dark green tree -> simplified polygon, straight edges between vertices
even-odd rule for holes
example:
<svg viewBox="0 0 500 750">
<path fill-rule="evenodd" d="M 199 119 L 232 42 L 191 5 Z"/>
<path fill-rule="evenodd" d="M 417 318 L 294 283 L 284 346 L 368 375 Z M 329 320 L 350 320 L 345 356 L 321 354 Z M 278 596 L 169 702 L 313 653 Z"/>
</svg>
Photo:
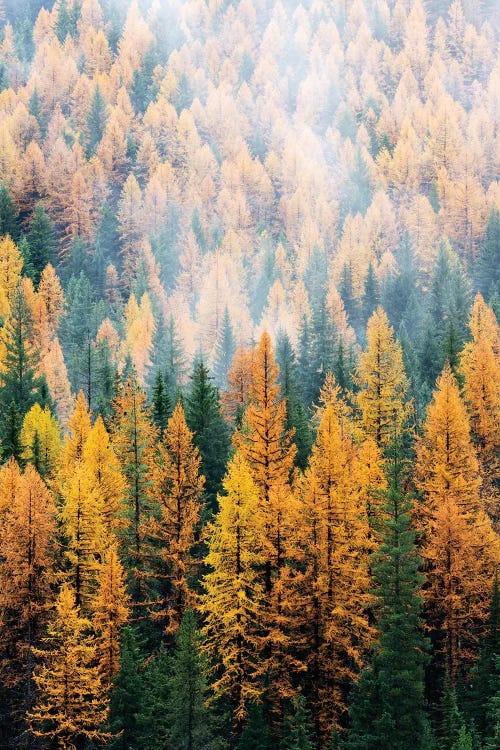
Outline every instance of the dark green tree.
<svg viewBox="0 0 500 750">
<path fill-rule="evenodd" d="M 286 400 L 286 430 L 294 429 L 294 435 L 293 439 L 297 447 L 296 462 L 297 466 L 303 470 L 307 466 L 307 461 L 312 445 L 312 438 L 299 382 L 298 370 L 295 358 L 295 354 L 289 338 L 286 332 L 281 332 L 278 337 L 276 347 L 276 360 L 279 367 L 279 381 L 281 388 L 281 394 Z"/>
<path fill-rule="evenodd" d="M 352 272 L 351 266 L 347 263 L 345 263 L 342 268 L 341 276 L 338 287 L 338 290 L 344 304 L 344 306 L 350 325 L 355 329 L 359 329 L 360 317 L 360 312 L 358 303 L 354 295 Z"/>
<path fill-rule="evenodd" d="M 96 85 L 89 112 L 87 118 L 87 139 L 86 143 L 87 157 L 89 158 L 94 155 L 101 140 L 105 129 L 107 118 L 107 109 L 106 102 L 101 92 L 99 85 Z"/>
<path fill-rule="evenodd" d="M 214 711 L 207 707 L 208 690 L 205 659 L 201 649 L 201 638 L 197 628 L 194 612 L 189 609 L 184 614 L 176 639 L 176 646 L 172 659 L 171 675 L 168 681 L 168 695 L 166 707 L 166 715 L 169 739 L 168 750 L 208 750 L 224 747 L 221 736 L 217 742 Z"/>
<path fill-rule="evenodd" d="M 112 750 L 127 750 L 140 747 L 139 743 L 141 738 L 138 718 L 143 694 L 143 661 L 138 634 L 133 627 L 128 626 L 123 629 L 121 639 L 121 649 L 120 670 L 115 679 L 110 705 L 109 729 L 115 735 L 109 745 Z"/>
<path fill-rule="evenodd" d="M 173 406 L 166 388 L 165 380 L 161 371 L 157 371 L 152 392 L 152 416 L 155 424 L 162 432 L 166 427 L 173 410 Z"/>
<path fill-rule="evenodd" d="M 202 461 L 201 470 L 206 479 L 205 489 L 210 508 L 215 511 L 216 497 L 221 488 L 221 483 L 225 472 L 229 450 L 229 434 L 227 424 L 222 415 L 220 408 L 219 393 L 202 359 L 195 362 L 191 381 L 191 385 L 185 400 L 186 421 L 189 427 L 194 433 L 194 443 L 199 449 Z"/>
<path fill-rule="evenodd" d="M 316 744 L 313 737 L 312 722 L 310 714 L 306 706 L 306 702 L 304 696 L 300 694 L 292 700 L 292 704 L 287 712 L 281 726 L 279 746 L 280 750 L 314 750 Z"/>
<path fill-rule="evenodd" d="M 224 313 L 221 330 L 216 347 L 216 353 L 214 365 L 214 376 L 217 387 L 224 388 L 227 383 L 227 373 L 230 368 L 233 357 L 236 350 L 236 345 L 228 309 L 226 305 Z"/>
<path fill-rule="evenodd" d="M 172 656 L 162 647 L 157 655 L 153 655 L 149 660 L 144 674 L 143 689 L 141 700 L 141 709 L 138 715 L 138 723 L 140 740 L 137 748 L 155 748 L 155 750 L 170 750 L 169 731 L 169 717 L 167 713 L 167 707 L 169 702 L 172 665 Z"/>
<path fill-rule="evenodd" d="M 42 271 L 47 263 L 55 260 L 56 239 L 53 225 L 42 203 L 38 203 L 35 207 L 33 214 L 28 227 L 28 231 L 26 236 L 29 250 L 28 253 L 28 261 L 27 265 L 32 269 L 32 279 L 37 286 Z"/>
<path fill-rule="evenodd" d="M 366 327 L 368 321 L 380 302 L 380 290 L 379 285 L 372 262 L 370 261 L 364 284 L 364 291 L 362 301 L 362 322 L 364 327 Z"/>
<path fill-rule="evenodd" d="M 479 254 L 476 263 L 474 271 L 474 279 L 476 287 L 487 301 L 495 294 L 500 295 L 500 211 L 495 207 L 491 210 L 484 238 L 481 243 Z"/>
<path fill-rule="evenodd" d="M 471 714 L 475 724 L 484 739 L 494 736 L 495 724 L 495 718 L 490 711 L 491 701 L 500 693 L 500 588 L 497 574 L 493 585 L 487 633 L 484 638 L 481 649 L 480 656 L 474 681 L 471 700 L 472 708 Z"/>
<path fill-rule="evenodd" d="M 5 180 L 0 183 L 0 236 L 9 234 L 16 243 L 19 239 L 19 213 L 16 205 L 11 195 Z"/>
<path fill-rule="evenodd" d="M 424 670 L 427 660 L 428 643 L 423 634 L 422 599 L 419 590 L 424 578 L 419 571 L 420 561 L 415 545 L 415 533 L 411 524 L 411 503 L 403 488 L 405 468 L 401 456 L 401 438 L 392 446 L 388 469 L 388 483 L 380 549 L 374 554 L 372 563 L 376 597 L 374 612 L 379 641 L 374 651 L 370 665 L 362 674 L 354 691 L 350 714 L 350 730 L 347 745 L 348 750 L 406 750 L 410 747 L 422 748 L 421 741 L 427 731 L 424 709 Z"/>
<path fill-rule="evenodd" d="M 464 724 L 463 719 L 458 707 L 456 691 L 448 673 L 445 676 L 443 691 L 439 707 L 439 719 L 436 733 L 439 741 L 439 746 L 440 750 L 452 750 L 459 737 L 460 731 Z"/>
<path fill-rule="evenodd" d="M 262 704 L 251 704 L 248 709 L 248 720 L 242 731 L 236 746 L 236 750 L 272 750 L 276 747 L 271 734 L 269 717 Z"/>
</svg>

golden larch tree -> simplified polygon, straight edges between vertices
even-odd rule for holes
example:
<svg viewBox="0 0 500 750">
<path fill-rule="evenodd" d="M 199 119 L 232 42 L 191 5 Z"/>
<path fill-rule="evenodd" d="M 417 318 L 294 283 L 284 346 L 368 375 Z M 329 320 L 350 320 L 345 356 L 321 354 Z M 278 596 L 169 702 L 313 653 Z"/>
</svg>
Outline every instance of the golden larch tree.
<svg viewBox="0 0 500 750">
<path fill-rule="evenodd" d="M 166 632 L 171 635 L 177 631 L 185 609 L 192 604 L 193 595 L 190 589 L 190 582 L 197 566 L 194 556 L 194 549 L 200 516 L 204 477 L 200 475 L 201 458 L 198 450 L 193 444 L 193 433 L 187 426 L 183 406 L 178 402 L 158 444 L 151 475 L 151 495 L 159 510 L 159 519 L 153 523 L 153 535 L 158 549 L 156 577 L 159 583 L 160 593 L 153 616 L 166 620 Z"/>
<path fill-rule="evenodd" d="M 304 542 L 306 547 L 307 615 L 311 646 L 308 653 L 309 687 L 315 707 L 319 733 L 326 738 L 331 733 L 332 725 L 337 725 L 346 707 L 346 690 L 362 664 L 371 635 L 368 616 L 369 596 L 369 554 L 373 547 L 371 543 L 366 498 L 362 490 L 367 480 L 357 475 L 360 469 L 356 445 L 353 438 L 354 426 L 347 418 L 347 409 L 340 396 L 340 389 L 329 374 L 320 393 L 319 423 L 308 467 L 300 484 L 301 490 Z"/>
<path fill-rule="evenodd" d="M 395 340 L 393 328 L 389 324 L 385 311 L 379 306 L 368 321 L 367 330 L 367 348 L 361 355 L 356 378 L 360 389 L 356 399 L 360 410 L 362 426 L 366 435 L 372 437 L 382 449 L 389 445 L 395 434 L 399 434 L 409 415 L 409 407 L 406 399 L 408 384 L 404 369 L 401 347 Z"/>
<path fill-rule="evenodd" d="M 20 438 L 23 449 L 23 458 L 32 464 L 43 478 L 51 477 L 57 469 L 61 450 L 61 438 L 59 424 L 46 405 L 43 409 L 37 402 L 27 413 L 24 418 Z"/>
<path fill-rule="evenodd" d="M 99 670 L 97 640 L 92 630 L 90 621 L 82 616 L 75 602 L 74 594 L 68 585 L 62 585 L 48 629 L 45 647 L 35 650 L 38 661 L 34 676 L 37 690 L 37 701 L 27 716 L 34 737 L 46 738 L 62 750 L 68 750 L 92 741 L 99 742 L 110 738 L 102 729 L 108 714 L 108 696 L 103 686 Z"/>
<path fill-rule="evenodd" d="M 417 439 L 416 478 L 424 499 L 416 510 L 421 540 L 421 554 L 424 561 L 427 578 L 424 590 L 428 622 L 434 632 L 437 652 L 443 655 L 445 666 L 454 681 L 460 668 L 467 666 L 468 662 L 477 652 L 477 643 L 484 631 L 487 617 L 491 579 L 500 560 L 499 541 L 484 510 L 479 492 L 480 482 L 476 452 L 471 442 L 468 417 L 453 373 L 447 364 L 437 383 L 433 399 L 428 408 L 422 437 Z"/>
<path fill-rule="evenodd" d="M 211 659 L 222 664 L 222 671 L 213 686 L 216 695 L 227 695 L 233 704 L 235 721 L 238 725 L 245 718 L 249 704 L 260 697 L 262 688 L 256 678 L 259 670 L 259 630 L 263 615 L 263 588 L 259 571 L 264 563 L 263 539 L 265 534 L 264 522 L 259 509 L 259 495 L 249 467 L 238 451 L 231 460 L 223 484 L 224 493 L 219 496 L 219 511 L 207 531 L 208 551 L 205 561 L 209 568 L 203 582 L 204 591 L 202 595 L 200 608 L 205 618 L 204 634 L 205 638 L 205 649 Z"/>
<path fill-rule="evenodd" d="M 111 689 L 113 680 L 120 668 L 120 639 L 121 631 L 129 616 L 129 598 L 126 592 L 124 572 L 119 560 L 116 545 L 112 545 L 108 550 L 98 570 L 98 589 L 92 604 L 93 613 L 92 622 L 97 635 L 97 650 L 100 674 L 104 688 L 109 691 Z"/>
<path fill-rule="evenodd" d="M 52 589 L 55 580 L 56 534 L 56 509 L 54 499 L 34 467 L 29 464 L 23 475 L 12 457 L 0 471 L 0 493 L 7 502 L 0 512 L 0 674 L 3 685 L 17 692 L 17 708 L 31 708 L 33 693 L 32 675 L 34 664 L 33 650 L 40 642 L 53 596 Z"/>
</svg>

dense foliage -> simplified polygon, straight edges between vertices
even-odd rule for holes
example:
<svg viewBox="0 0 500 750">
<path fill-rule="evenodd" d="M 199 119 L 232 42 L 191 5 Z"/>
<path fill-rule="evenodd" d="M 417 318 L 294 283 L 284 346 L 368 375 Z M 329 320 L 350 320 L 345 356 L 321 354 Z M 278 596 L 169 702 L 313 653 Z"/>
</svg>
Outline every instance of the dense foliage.
<svg viewBox="0 0 500 750">
<path fill-rule="evenodd" d="M 499 639 L 500 257 L 499 3 L 452 0 L 287 0 L 182 0 L 0 0 L 0 744 L 1 748 L 164 750 L 408 750 L 490 750 L 500 747 Z"/>
</svg>

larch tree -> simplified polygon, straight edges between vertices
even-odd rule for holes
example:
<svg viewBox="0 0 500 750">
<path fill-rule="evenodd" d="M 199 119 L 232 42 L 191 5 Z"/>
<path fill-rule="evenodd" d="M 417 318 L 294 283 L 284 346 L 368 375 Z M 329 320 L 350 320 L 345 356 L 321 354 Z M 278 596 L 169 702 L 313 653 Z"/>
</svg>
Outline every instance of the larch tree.
<svg viewBox="0 0 500 750">
<path fill-rule="evenodd" d="M 23 448 L 22 458 L 31 463 L 44 479 L 53 475 L 57 468 L 61 451 L 61 438 L 59 424 L 46 405 L 43 410 L 39 404 L 35 403 L 29 412 L 25 415 L 20 435 L 20 441 Z"/>
<path fill-rule="evenodd" d="M 489 509 L 494 515 L 498 515 L 498 497 L 495 498 L 495 482 L 498 476 L 498 458 L 500 447 L 500 330 L 494 312 L 484 301 L 481 295 L 477 294 L 474 303 L 470 321 L 472 340 L 466 343 L 460 358 L 460 371 L 464 379 L 464 394 L 470 416 L 472 432 L 477 446 L 481 470 L 484 480 L 484 492 Z"/>
<path fill-rule="evenodd" d="M 195 545 L 198 538 L 204 477 L 200 475 L 201 456 L 193 441 L 193 434 L 187 426 L 183 407 L 178 403 L 158 444 L 151 471 L 151 494 L 159 513 L 158 519 L 152 522 L 152 535 L 157 547 L 155 570 L 154 574 L 159 586 L 158 598 L 154 608 L 154 617 L 165 623 L 166 632 L 171 635 L 177 631 L 184 611 L 193 602 L 192 582 L 198 564 L 195 558 Z"/>
<path fill-rule="evenodd" d="M 305 576 L 307 616 L 305 620 L 309 631 L 308 669 L 311 676 L 308 687 L 315 710 L 317 731 L 324 740 L 338 724 L 346 707 L 347 687 L 362 664 L 371 637 L 368 610 L 371 599 L 369 592 L 369 553 L 372 547 L 365 499 L 360 490 L 361 483 L 357 478 L 356 448 L 353 437 L 354 426 L 347 416 L 347 410 L 340 396 L 340 390 L 329 373 L 320 394 L 319 423 L 308 466 L 301 484 L 301 496 L 307 567 Z"/>
<path fill-rule="evenodd" d="M 129 598 L 126 592 L 124 572 L 119 560 L 116 545 L 112 545 L 107 551 L 97 573 L 98 585 L 97 591 L 92 603 L 92 623 L 97 636 L 97 652 L 101 679 L 105 690 L 110 691 L 112 686 L 113 680 L 120 670 L 121 632 L 129 617 Z"/>
<path fill-rule="evenodd" d="M 32 707 L 34 699 L 33 670 L 35 662 L 34 648 L 39 646 L 53 596 L 52 588 L 55 582 L 56 532 L 56 509 L 53 497 L 33 466 L 28 466 L 23 475 L 12 457 L 0 471 L 0 492 L 7 503 L 0 513 L 0 666 L 2 703 L 11 708 L 13 699 L 15 704 L 12 734 L 19 732 L 20 718 L 24 711 Z"/>
<path fill-rule="evenodd" d="M 394 338 L 394 332 L 383 309 L 378 307 L 368 322 L 367 329 L 367 348 L 361 355 L 357 375 L 357 383 L 361 387 L 356 400 L 361 413 L 361 421 L 365 434 L 374 438 L 382 450 L 388 446 L 395 432 L 399 432 L 409 416 L 409 409 L 406 399 L 408 385 L 404 368 L 401 348 Z"/>
<path fill-rule="evenodd" d="M 248 405 L 250 396 L 250 385 L 253 377 L 252 373 L 254 352 L 250 349 L 243 347 L 239 347 L 235 352 L 227 377 L 227 386 L 223 393 L 222 400 L 222 407 L 224 415 L 230 424 L 240 427 L 244 411 Z"/>
<path fill-rule="evenodd" d="M 69 586 L 63 585 L 57 599 L 45 642 L 45 647 L 35 650 L 38 661 L 34 676 L 37 692 L 36 703 L 27 715 L 31 731 L 35 737 L 44 738 L 62 750 L 68 750 L 89 742 L 101 742 L 110 738 L 102 728 L 108 715 L 108 699 L 99 674 L 97 640 L 92 630 L 90 621 L 82 616 Z"/>
<path fill-rule="evenodd" d="M 205 650 L 216 665 L 215 679 L 213 689 L 217 695 L 226 695 L 233 705 L 235 723 L 239 726 L 247 714 L 249 704 L 259 698 L 262 688 L 257 679 L 259 655 L 259 624 L 262 619 L 263 589 L 259 571 L 264 561 L 263 539 L 265 532 L 264 520 L 259 508 L 259 496 L 250 468 L 238 451 L 230 461 L 223 483 L 223 493 L 219 495 L 219 511 L 207 531 L 208 552 L 205 561 L 209 569 L 203 580 L 204 591 L 201 598 L 201 610 L 204 617 Z"/>
<path fill-rule="evenodd" d="M 492 527 L 479 494 L 480 483 L 477 456 L 470 439 L 469 421 L 453 374 L 448 365 L 438 379 L 433 399 L 428 408 L 422 437 L 418 439 L 416 465 L 417 485 L 423 496 L 422 502 L 416 510 L 421 540 L 421 552 L 427 576 L 424 592 L 427 616 L 436 651 L 442 654 L 444 665 L 454 683 L 461 669 L 466 669 L 477 650 L 477 643 L 484 630 L 488 611 L 490 582 L 500 558 L 499 540 Z"/>
</svg>

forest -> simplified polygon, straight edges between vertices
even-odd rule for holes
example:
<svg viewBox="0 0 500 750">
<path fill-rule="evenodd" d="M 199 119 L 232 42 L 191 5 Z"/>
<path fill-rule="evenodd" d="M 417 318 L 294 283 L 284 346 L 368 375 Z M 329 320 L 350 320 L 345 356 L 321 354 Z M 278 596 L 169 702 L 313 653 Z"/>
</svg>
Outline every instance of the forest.
<svg viewBox="0 0 500 750">
<path fill-rule="evenodd" d="M 491 0 L 0 0 L 0 750 L 500 750 L 500 3 Z"/>
</svg>

